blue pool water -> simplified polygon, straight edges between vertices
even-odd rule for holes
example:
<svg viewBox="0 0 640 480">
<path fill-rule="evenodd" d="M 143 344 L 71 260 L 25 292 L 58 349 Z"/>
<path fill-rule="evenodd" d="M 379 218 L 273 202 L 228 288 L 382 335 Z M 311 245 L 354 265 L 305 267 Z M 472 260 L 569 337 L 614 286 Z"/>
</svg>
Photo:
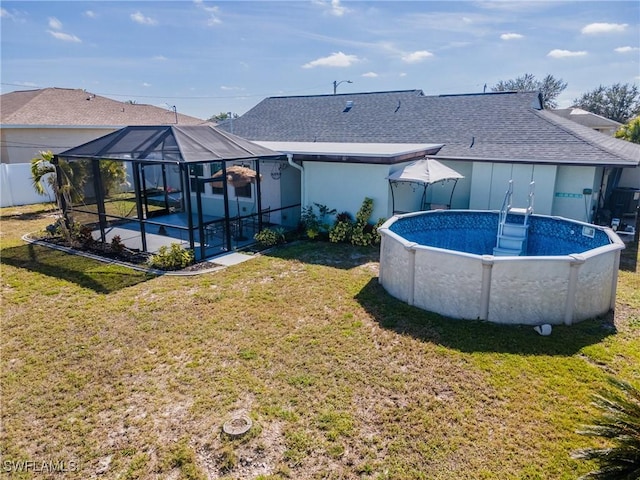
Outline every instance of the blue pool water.
<svg viewBox="0 0 640 480">
<path fill-rule="evenodd" d="M 410 241 L 422 245 L 480 255 L 492 255 L 496 240 L 499 216 L 497 212 L 455 211 L 435 211 L 420 215 L 401 218 L 391 225 L 390 230 Z M 611 243 L 606 233 L 602 230 L 565 219 L 531 215 L 529 219 L 529 233 L 526 256 L 557 256 L 582 253 Z M 509 223 L 523 223 L 523 215 L 509 215 L 507 219 Z"/>
</svg>

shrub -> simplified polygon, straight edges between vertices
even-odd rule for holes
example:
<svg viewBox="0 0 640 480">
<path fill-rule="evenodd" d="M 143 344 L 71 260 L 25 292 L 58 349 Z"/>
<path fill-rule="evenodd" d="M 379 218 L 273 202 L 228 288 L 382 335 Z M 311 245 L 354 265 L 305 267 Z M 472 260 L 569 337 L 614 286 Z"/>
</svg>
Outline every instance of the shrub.
<svg viewBox="0 0 640 480">
<path fill-rule="evenodd" d="M 362 205 L 356 215 L 356 220 L 352 230 L 351 238 L 351 242 L 353 245 L 364 246 L 369 246 L 373 244 L 373 235 L 372 230 L 368 222 L 373 210 L 373 200 L 367 197 L 364 200 Z"/>
<path fill-rule="evenodd" d="M 89 248 L 95 244 L 96 242 L 92 235 L 92 231 L 90 227 L 81 224 L 77 222 L 72 222 L 70 228 L 66 236 L 71 246 L 78 246 L 84 248 Z M 64 222 L 60 222 L 60 227 L 64 232 Z"/>
<path fill-rule="evenodd" d="M 194 255 L 192 251 L 184 249 L 177 243 L 172 243 L 170 247 L 165 245 L 160 248 L 157 253 L 151 256 L 148 261 L 149 266 L 164 270 L 178 270 L 186 267 L 190 265 L 194 262 Z"/>
<path fill-rule="evenodd" d="M 347 220 L 348 221 L 337 221 L 334 225 L 329 232 L 329 240 L 334 243 L 345 242 L 349 242 L 351 237 L 353 226 L 352 222 Z"/>
<path fill-rule="evenodd" d="M 573 454 L 574 458 L 589 460 L 595 460 L 598 464 L 599 470 L 588 473 L 582 479 L 599 479 L 599 480 L 640 478 L 640 390 L 628 383 L 614 378 L 608 378 L 609 383 L 617 390 L 613 391 L 606 391 L 594 396 L 594 405 L 599 408 L 602 414 L 595 422 L 579 432 L 584 435 L 601 437 L 607 439 L 611 442 L 611 446 L 607 448 L 593 448 L 581 450 Z"/>
<path fill-rule="evenodd" d="M 284 233 L 284 229 L 281 228 L 273 229 L 266 228 L 254 235 L 254 239 L 263 247 L 271 247 L 280 244 L 287 242 Z"/>
<path fill-rule="evenodd" d="M 369 223 L 369 219 L 373 211 L 373 200 L 369 198 L 365 198 L 361 207 L 357 214 L 355 223 L 348 212 L 342 212 L 336 216 L 336 222 L 329 232 L 329 240 L 334 243 L 345 242 L 360 246 L 368 246 L 380 244 L 380 236 L 377 229 L 386 220 L 381 218 L 375 225 Z"/>
<path fill-rule="evenodd" d="M 329 217 L 336 214 L 336 209 L 330 209 L 325 205 L 314 203 L 314 206 L 303 207 L 301 215 L 301 222 L 302 230 L 309 239 L 323 238 L 327 238 L 330 228 Z M 318 210 L 318 213 L 315 212 L 314 207 Z"/>
<path fill-rule="evenodd" d="M 63 220 L 59 218 L 52 224 L 48 225 L 45 229 L 50 236 L 52 237 L 57 236 L 62 236 Z"/>
<path fill-rule="evenodd" d="M 125 247 L 124 243 L 122 241 L 120 236 L 118 235 L 114 235 L 116 236 L 112 237 L 111 244 L 111 248 L 112 252 L 119 254 L 120 254 L 124 251 Z"/>
</svg>

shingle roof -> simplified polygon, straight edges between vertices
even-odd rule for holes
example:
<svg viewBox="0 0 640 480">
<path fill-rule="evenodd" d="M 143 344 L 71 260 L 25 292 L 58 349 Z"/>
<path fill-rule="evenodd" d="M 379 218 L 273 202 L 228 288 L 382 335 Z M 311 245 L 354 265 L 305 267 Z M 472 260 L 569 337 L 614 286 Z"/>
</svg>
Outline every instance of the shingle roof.
<svg viewBox="0 0 640 480">
<path fill-rule="evenodd" d="M 549 110 L 553 113 L 566 119 L 571 120 L 591 128 L 618 128 L 623 125 L 618 122 L 590 112 L 584 110 L 579 108 L 573 107 L 573 108 Z"/>
<path fill-rule="evenodd" d="M 588 165 L 637 166 L 640 162 L 640 146 L 616 139 L 542 110 L 538 92 L 496 92 L 480 94 L 426 96 L 419 90 L 366 93 L 267 98 L 239 118 L 217 126 L 249 140 L 261 141 L 332 142 L 399 143 L 441 143 L 445 144 L 436 157 L 493 161 Z"/>
<path fill-rule="evenodd" d="M 133 104 L 121 102 L 93 94 L 80 89 L 46 88 L 45 89 L 9 92 L 0 96 L 0 120 L 3 126 L 12 125 L 23 125 L 36 126 L 40 125 L 71 126 L 112 126 L 175 124 L 177 119 L 174 111 L 144 104 Z M 204 124 L 205 120 L 177 113 L 178 125 L 191 125 Z"/>
</svg>

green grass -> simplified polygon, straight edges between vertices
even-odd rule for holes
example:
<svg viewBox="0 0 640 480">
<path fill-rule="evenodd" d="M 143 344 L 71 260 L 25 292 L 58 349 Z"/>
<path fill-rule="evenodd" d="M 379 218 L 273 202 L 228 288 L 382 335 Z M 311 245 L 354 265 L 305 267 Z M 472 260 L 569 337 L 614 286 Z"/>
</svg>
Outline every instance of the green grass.
<svg viewBox="0 0 640 480">
<path fill-rule="evenodd" d="M 598 440 L 575 433 L 596 414 L 589 396 L 607 385 L 609 373 L 631 382 L 640 378 L 640 277 L 635 269 L 638 251 L 620 272 L 615 316 L 555 328 L 551 337 L 540 337 L 530 328 L 451 320 L 407 306 L 387 295 L 377 282 L 377 251 L 323 243 L 296 243 L 222 271 L 190 277 L 152 276 L 27 244 L 19 238 L 52 222 L 43 206 L 1 209 L 2 301 L 1 385 L 2 389 L 2 462 L 23 460 L 77 462 L 78 470 L 64 473 L 64 479 L 106 478 L 377 479 L 574 479 L 594 466 L 570 457 L 573 450 L 599 445 Z M 239 411 L 250 415 L 255 427 L 242 437 L 229 439 L 221 431 L 222 424 Z M 35 478 L 28 471 L 14 478 Z"/>
</svg>

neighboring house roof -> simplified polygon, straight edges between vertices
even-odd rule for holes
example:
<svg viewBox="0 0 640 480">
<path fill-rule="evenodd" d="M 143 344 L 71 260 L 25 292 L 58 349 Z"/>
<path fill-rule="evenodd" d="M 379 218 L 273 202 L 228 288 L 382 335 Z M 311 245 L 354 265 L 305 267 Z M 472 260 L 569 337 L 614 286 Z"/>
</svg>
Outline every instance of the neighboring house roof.
<svg viewBox="0 0 640 480">
<path fill-rule="evenodd" d="M 211 125 L 201 125 L 171 126 L 161 125 L 159 126 L 128 126 L 79 146 L 61 152 L 58 156 L 66 158 L 76 158 L 113 159 L 150 162 L 194 162 L 261 158 L 268 157 L 281 157 L 282 154 L 223 131 L 217 129 Z"/>
<path fill-rule="evenodd" d="M 624 124 L 618 122 L 573 106 L 572 108 L 562 109 L 554 109 L 549 111 L 566 119 L 572 120 L 582 125 L 595 129 L 611 129 L 616 130 Z"/>
<path fill-rule="evenodd" d="M 442 158 L 482 161 L 588 165 L 627 166 L 636 167 L 640 162 L 640 146 L 613 138 L 543 110 L 540 95 L 536 92 L 497 92 L 459 95 L 426 96 L 419 90 L 267 98 L 239 118 L 223 122 L 217 126 L 252 141 L 402 143 L 441 143 L 445 145 L 436 156 Z"/>
<path fill-rule="evenodd" d="M 12 126 L 71 126 L 94 127 L 99 126 L 120 127 L 128 125 L 143 125 L 176 124 L 183 125 L 191 125 L 204 124 L 204 120 L 150 105 L 125 103 L 89 93 L 81 89 L 46 88 L 36 90 L 16 91 L 0 95 L 0 120 L 3 127 Z"/>
</svg>

